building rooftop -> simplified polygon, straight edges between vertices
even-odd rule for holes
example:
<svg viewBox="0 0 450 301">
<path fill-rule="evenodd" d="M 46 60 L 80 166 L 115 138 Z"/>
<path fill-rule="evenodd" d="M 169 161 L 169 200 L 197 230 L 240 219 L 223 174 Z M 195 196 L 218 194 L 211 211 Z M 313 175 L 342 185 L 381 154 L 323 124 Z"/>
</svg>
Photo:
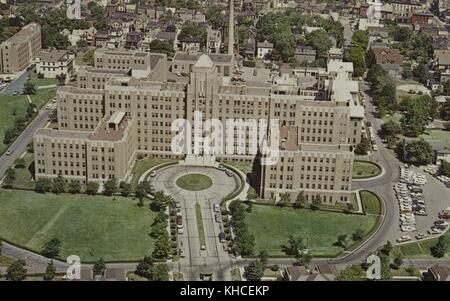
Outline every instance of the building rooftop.
<svg viewBox="0 0 450 301">
<path fill-rule="evenodd" d="M 110 118 L 106 117 L 102 119 L 97 127 L 89 136 L 89 140 L 110 141 L 119 141 L 123 138 L 129 123 L 128 117 L 126 117 L 124 112 L 119 111 L 114 113 Z"/>
<path fill-rule="evenodd" d="M 68 55 L 68 50 L 58 50 L 55 49 L 51 50 L 43 50 L 39 53 L 38 58 L 43 62 L 50 63 L 54 63 L 62 61 L 66 61 L 68 60 L 67 53 Z"/>
</svg>

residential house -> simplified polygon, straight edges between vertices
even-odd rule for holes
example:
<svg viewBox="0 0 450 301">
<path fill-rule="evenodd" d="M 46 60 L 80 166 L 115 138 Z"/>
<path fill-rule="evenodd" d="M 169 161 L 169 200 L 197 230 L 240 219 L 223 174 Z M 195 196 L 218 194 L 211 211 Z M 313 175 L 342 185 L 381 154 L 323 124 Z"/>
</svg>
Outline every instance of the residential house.
<svg viewBox="0 0 450 301">
<path fill-rule="evenodd" d="M 302 46 L 298 46 L 295 51 L 295 58 L 299 63 L 306 62 L 310 63 L 311 62 L 315 60 L 316 56 L 316 51 L 313 47 L 309 46 L 305 46 L 301 45 Z"/>
<path fill-rule="evenodd" d="M 73 69 L 73 55 L 70 55 L 67 50 L 58 50 L 55 49 L 51 50 L 42 50 L 39 54 L 36 59 L 36 73 L 41 74 L 46 78 L 55 78 L 59 75 L 65 75 L 67 79 L 71 73 Z"/>
<path fill-rule="evenodd" d="M 243 54 L 242 52 L 243 57 L 249 60 L 253 60 L 255 58 L 256 48 L 256 42 L 255 38 L 251 37 L 250 37 L 244 40 Z"/>
<path fill-rule="evenodd" d="M 391 2 L 393 9 L 393 14 L 397 16 L 409 17 L 415 12 L 420 11 L 423 9 L 421 3 L 417 0 L 394 0 Z"/>
<path fill-rule="evenodd" d="M 450 50 L 448 49 L 443 50 L 437 49 L 438 50 L 434 50 L 434 57 L 436 66 L 442 71 L 450 71 Z"/>
<path fill-rule="evenodd" d="M 141 45 L 143 38 L 143 33 L 138 31 L 131 31 L 133 32 L 129 32 L 126 37 L 125 48 L 130 49 L 139 49 Z"/>
<path fill-rule="evenodd" d="M 330 49 L 328 53 L 328 61 L 331 62 L 342 62 L 343 60 L 343 49 L 341 48 L 333 48 L 335 47 L 331 48 Z"/>
<path fill-rule="evenodd" d="M 107 31 L 98 31 L 95 36 L 95 46 L 98 48 L 102 47 L 106 47 L 106 45 L 109 39 L 109 32 Z"/>
<path fill-rule="evenodd" d="M 376 65 L 377 63 L 392 76 L 395 78 L 399 79 L 401 78 L 402 68 L 404 61 L 404 57 L 400 53 L 399 49 L 394 49 L 382 47 L 372 48 L 372 52 L 373 51 Z"/>
<path fill-rule="evenodd" d="M 207 33 L 207 39 L 206 44 L 207 42 L 206 48 L 207 46 L 207 52 L 214 53 L 220 53 L 220 51 L 222 36 L 221 32 L 217 30 L 208 30 Z"/>
<path fill-rule="evenodd" d="M 266 41 L 257 43 L 257 58 L 260 59 L 265 59 L 267 55 L 272 53 L 273 51 L 273 43 L 271 43 L 266 40 Z"/>
<path fill-rule="evenodd" d="M 423 25 L 428 24 L 433 17 L 433 15 L 429 13 L 423 12 L 414 12 L 411 18 L 411 23 L 414 25 Z"/>
<path fill-rule="evenodd" d="M 200 51 L 201 47 L 201 39 L 197 37 L 182 37 L 184 38 L 180 39 L 179 40 L 181 44 L 181 49 L 184 51 Z"/>
<path fill-rule="evenodd" d="M 432 267 L 428 268 L 427 272 L 423 274 L 423 280 L 426 281 L 450 281 L 450 272 L 449 267 L 446 266 L 434 265 Z"/>
</svg>

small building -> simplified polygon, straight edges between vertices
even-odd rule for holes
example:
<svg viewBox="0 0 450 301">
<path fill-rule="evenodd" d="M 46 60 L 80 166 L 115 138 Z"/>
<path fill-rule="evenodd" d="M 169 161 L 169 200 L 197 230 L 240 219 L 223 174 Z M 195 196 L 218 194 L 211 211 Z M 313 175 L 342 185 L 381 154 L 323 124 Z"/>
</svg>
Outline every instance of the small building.
<svg viewBox="0 0 450 301">
<path fill-rule="evenodd" d="M 184 51 L 200 51 L 201 47 L 201 39 L 197 37 L 191 37 L 185 37 L 181 39 L 180 38 L 181 45 L 181 49 Z"/>
<path fill-rule="evenodd" d="M 450 272 L 449 268 L 445 266 L 435 265 L 429 268 L 428 268 L 427 272 L 424 273 L 423 278 L 424 281 L 450 281 Z"/>
<path fill-rule="evenodd" d="M 411 18 L 411 23 L 414 25 L 421 25 L 428 24 L 431 18 L 432 20 L 433 16 L 433 15 L 429 13 L 421 12 L 414 12 Z"/>
<path fill-rule="evenodd" d="M 439 70 L 444 70 L 442 71 L 450 70 L 450 50 L 448 49 L 444 49 L 446 50 L 434 50 L 434 54 L 435 62 Z"/>
<path fill-rule="evenodd" d="M 309 46 L 298 46 L 295 51 L 295 59 L 299 62 L 307 62 L 309 63 L 315 60 L 316 56 L 316 51 L 313 47 Z"/>
<path fill-rule="evenodd" d="M 43 74 L 44 78 L 55 78 L 59 75 L 65 75 L 67 78 L 73 70 L 73 56 L 68 54 L 70 53 L 66 50 L 57 50 L 44 50 L 40 52 L 36 59 L 36 72 L 39 74 Z"/>
<path fill-rule="evenodd" d="M 257 58 L 260 59 L 265 59 L 267 55 L 272 53 L 273 51 L 273 43 L 271 43 L 266 40 L 266 41 L 257 43 Z"/>
<path fill-rule="evenodd" d="M 207 33 L 207 42 L 206 40 L 207 46 L 207 52 L 214 53 L 220 53 L 220 51 L 222 36 L 221 32 L 217 30 L 208 30 Z"/>
<path fill-rule="evenodd" d="M 143 37 L 143 33 L 141 32 L 135 31 L 131 31 L 133 32 L 129 32 L 126 37 L 125 48 L 130 49 L 139 49 L 141 45 Z"/>
</svg>

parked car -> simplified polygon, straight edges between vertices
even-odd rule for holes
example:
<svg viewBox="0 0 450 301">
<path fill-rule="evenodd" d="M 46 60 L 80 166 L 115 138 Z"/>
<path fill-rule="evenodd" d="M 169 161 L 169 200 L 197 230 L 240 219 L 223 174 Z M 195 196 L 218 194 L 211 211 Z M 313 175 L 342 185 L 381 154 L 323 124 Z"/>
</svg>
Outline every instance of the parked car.
<svg viewBox="0 0 450 301">
<path fill-rule="evenodd" d="M 12 154 L 12 151 L 11 150 L 7 150 L 5 154 L 6 155 L 8 156 Z"/>
<path fill-rule="evenodd" d="M 181 227 L 182 228 L 178 228 L 177 232 L 178 230 L 178 234 L 183 234 L 184 232 L 183 228 Z"/>
<path fill-rule="evenodd" d="M 404 236 L 402 236 L 397 239 L 397 242 L 400 243 L 406 242 L 411 240 L 411 237 L 406 235 Z"/>
<path fill-rule="evenodd" d="M 155 177 L 156 175 L 156 171 L 152 171 L 150 174 L 150 177 Z"/>
<path fill-rule="evenodd" d="M 221 210 L 220 205 L 218 204 L 214 204 L 213 207 L 214 212 L 220 212 Z"/>
<path fill-rule="evenodd" d="M 225 233 L 221 232 L 220 232 L 218 236 L 219 236 L 219 241 L 222 243 L 226 242 L 226 237 Z"/>
<path fill-rule="evenodd" d="M 183 248 L 180 248 L 179 250 L 179 254 L 180 258 L 185 258 L 185 254 Z"/>
<path fill-rule="evenodd" d="M 215 220 L 218 224 L 219 223 L 222 221 L 221 216 L 220 214 L 215 214 Z"/>
<path fill-rule="evenodd" d="M 420 233 L 415 236 L 417 240 L 420 240 L 425 238 L 429 236 L 428 235 L 423 233 Z"/>
<path fill-rule="evenodd" d="M 444 231 L 440 229 L 435 227 L 432 227 L 429 231 L 428 229 L 428 233 L 431 234 L 440 234 Z"/>
</svg>

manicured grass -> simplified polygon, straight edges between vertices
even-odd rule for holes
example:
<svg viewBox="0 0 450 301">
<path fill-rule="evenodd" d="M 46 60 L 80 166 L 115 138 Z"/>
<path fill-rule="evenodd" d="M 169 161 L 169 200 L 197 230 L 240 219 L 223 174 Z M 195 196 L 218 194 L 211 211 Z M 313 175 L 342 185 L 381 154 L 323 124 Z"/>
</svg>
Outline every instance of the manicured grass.
<svg viewBox="0 0 450 301">
<path fill-rule="evenodd" d="M 246 175 L 252 172 L 252 167 L 254 166 L 250 163 L 238 162 L 227 162 L 226 164 L 234 167 L 238 169 L 244 173 Z"/>
<path fill-rule="evenodd" d="M 132 178 L 131 183 L 134 188 L 137 186 L 139 179 L 145 172 L 151 168 L 163 163 L 169 162 L 171 161 L 170 159 L 154 158 L 143 158 L 145 159 L 138 160 L 136 161 L 132 174 L 133 174 Z"/>
<path fill-rule="evenodd" d="M 4 152 L 8 148 L 3 142 L 5 132 L 8 127 L 13 126 L 16 119 L 19 118 L 26 118 L 26 111 L 28 107 L 28 101 L 26 96 L 22 95 L 10 96 L 0 93 L 0 154 Z M 37 90 L 35 95 L 31 95 L 32 102 L 36 104 L 38 110 L 42 108 L 48 101 L 56 96 L 56 88 L 52 88 L 46 89 Z"/>
<path fill-rule="evenodd" d="M 361 161 L 355 160 L 353 166 L 353 176 L 352 174 L 353 179 L 362 179 L 369 178 L 377 176 L 382 172 L 381 168 L 377 165 L 371 162 L 367 161 Z"/>
<path fill-rule="evenodd" d="M 195 208 L 196 214 L 196 218 L 199 236 L 200 245 L 206 247 L 205 231 L 204 230 L 203 220 L 202 216 L 201 207 L 198 203 L 196 203 Z"/>
<path fill-rule="evenodd" d="M 426 130 L 425 134 L 421 135 L 420 138 L 422 138 L 425 140 L 443 140 L 446 147 L 450 149 L 450 131 L 446 131 L 438 129 L 433 129 L 431 130 Z"/>
<path fill-rule="evenodd" d="M 177 179 L 176 184 L 176 185 L 185 190 L 194 191 L 199 191 L 204 190 L 212 186 L 212 182 L 211 178 L 205 175 L 201 174 L 196 174 L 195 173 L 191 174 L 185 175 Z"/>
<path fill-rule="evenodd" d="M 421 277 L 421 273 L 420 272 L 417 268 L 413 267 L 408 268 L 402 267 L 398 268 L 400 269 L 394 270 L 396 269 L 391 269 L 392 276 L 397 277 L 415 277 L 419 278 Z"/>
<path fill-rule="evenodd" d="M 16 178 L 16 179 L 13 184 L 13 187 L 16 188 L 25 189 L 29 189 L 33 190 L 35 187 L 35 182 L 33 181 L 34 171 L 34 154 L 28 152 L 24 155 L 23 159 L 25 160 L 25 168 L 15 168 Z"/>
<path fill-rule="evenodd" d="M 78 255 L 83 262 L 91 262 L 102 258 L 106 261 L 117 261 L 140 260 L 143 256 L 151 254 L 153 247 L 154 241 L 149 235 L 150 228 L 155 214 L 147 207 L 138 207 L 137 202 L 129 198 L 64 194 L 60 195 L 49 194 L 39 194 L 34 192 L 18 190 L 0 190 L 0 237 L 6 240 L 29 249 L 40 252 L 47 241 L 57 237 L 61 242 L 61 248 L 60 257 L 64 259 L 71 254 Z"/>
<path fill-rule="evenodd" d="M 400 252 L 407 258 L 433 258 L 430 248 L 434 247 L 438 243 L 438 238 L 432 238 L 434 239 L 422 240 L 422 241 L 405 244 L 395 247 Z M 448 230 L 444 235 L 446 241 L 450 242 L 450 233 Z M 450 249 L 448 249 L 445 258 L 450 258 Z"/>
<path fill-rule="evenodd" d="M 362 204 L 364 212 L 364 213 L 368 214 L 372 214 L 379 215 L 382 213 L 382 206 L 381 202 L 376 195 L 371 192 L 367 191 L 361 191 L 360 194 Z"/>
<path fill-rule="evenodd" d="M 13 126 L 15 119 L 21 117 L 25 117 L 28 104 L 26 97 L 22 95 L 10 96 L 0 93 L 0 108 L 1 106 L 0 115 L 0 154 L 6 150 L 7 146 L 3 142 L 5 132 L 8 127 Z"/>
<path fill-rule="evenodd" d="M 289 234 L 298 235 L 308 241 L 308 246 L 314 256 L 337 256 L 343 249 L 337 246 L 332 246 L 336 242 L 338 236 L 342 234 L 347 234 L 351 240 L 351 235 L 360 227 L 366 235 L 372 229 L 376 222 L 377 216 L 338 213 L 322 211 L 312 211 L 305 209 L 279 208 L 279 207 L 263 205 L 254 205 L 251 213 L 247 214 L 246 219 L 250 230 L 255 236 L 256 240 L 255 255 L 260 251 L 265 250 L 272 256 L 284 256 L 285 254 L 282 250 L 282 246 L 287 244 Z"/>
<path fill-rule="evenodd" d="M 382 118 L 383 122 L 386 122 L 392 120 L 397 122 L 401 122 L 400 121 L 402 117 L 402 114 L 396 113 L 392 114 L 394 115 L 388 114 L 384 115 Z"/>
<path fill-rule="evenodd" d="M 38 78 L 37 74 L 33 74 L 30 78 L 30 81 L 37 87 L 35 88 L 42 86 L 56 85 L 58 82 L 59 81 L 53 78 Z"/>
</svg>

